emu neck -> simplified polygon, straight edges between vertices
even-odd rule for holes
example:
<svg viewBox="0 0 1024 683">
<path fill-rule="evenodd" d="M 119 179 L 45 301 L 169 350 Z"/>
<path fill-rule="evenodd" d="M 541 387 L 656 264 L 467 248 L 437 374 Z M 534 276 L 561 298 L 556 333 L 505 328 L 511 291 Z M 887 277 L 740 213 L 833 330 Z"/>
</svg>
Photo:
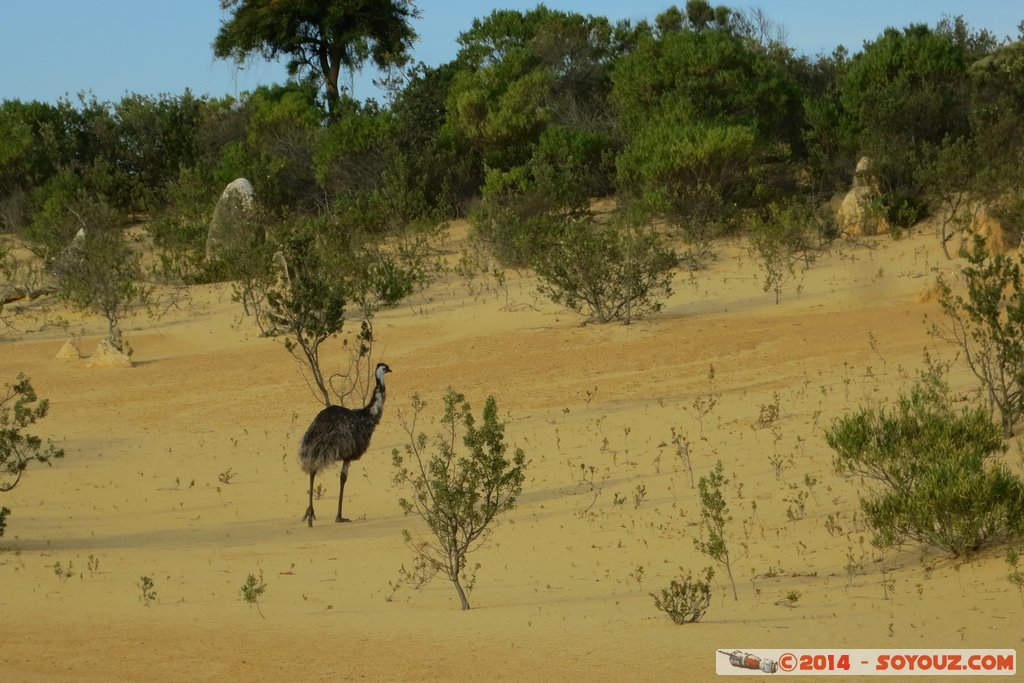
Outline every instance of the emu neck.
<svg viewBox="0 0 1024 683">
<path fill-rule="evenodd" d="M 369 403 L 366 407 L 368 414 L 375 420 L 379 420 L 383 410 L 386 396 L 386 392 L 383 380 L 377 380 L 373 394 Z"/>
</svg>

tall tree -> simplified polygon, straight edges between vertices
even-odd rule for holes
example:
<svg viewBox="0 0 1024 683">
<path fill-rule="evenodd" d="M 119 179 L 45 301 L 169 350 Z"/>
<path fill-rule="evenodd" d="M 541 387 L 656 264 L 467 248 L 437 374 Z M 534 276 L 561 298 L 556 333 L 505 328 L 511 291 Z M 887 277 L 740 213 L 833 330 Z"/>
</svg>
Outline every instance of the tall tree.
<svg viewBox="0 0 1024 683">
<path fill-rule="evenodd" d="M 948 135 L 953 139 L 968 134 L 970 95 L 965 47 L 948 34 L 918 23 L 901 30 L 889 28 L 850 61 L 840 83 L 841 100 L 845 109 L 852 117 L 859 132 L 860 151 L 873 159 L 871 173 L 879 183 L 891 223 L 905 226 L 914 223 L 924 209 L 922 189 L 913 177 L 917 169 L 933 161 L 936 151 Z"/>
<path fill-rule="evenodd" d="M 409 0 L 233 0 L 221 0 L 221 8 L 233 14 L 222 25 L 213 44 L 214 56 L 242 63 L 256 55 L 270 61 L 287 55 L 289 75 L 296 76 L 306 71 L 321 82 L 325 90 L 328 108 L 333 116 L 340 94 L 338 82 L 342 69 L 357 70 L 369 59 L 380 69 L 403 65 L 416 35 L 410 23 L 419 13 Z"/>
</svg>

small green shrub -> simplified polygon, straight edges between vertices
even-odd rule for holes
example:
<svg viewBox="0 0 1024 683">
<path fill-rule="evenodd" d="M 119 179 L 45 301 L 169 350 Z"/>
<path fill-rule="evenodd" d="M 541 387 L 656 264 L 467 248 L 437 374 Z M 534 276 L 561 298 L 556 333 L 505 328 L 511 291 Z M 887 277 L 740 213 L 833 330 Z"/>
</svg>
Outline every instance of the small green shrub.
<svg viewBox="0 0 1024 683">
<path fill-rule="evenodd" d="M 74 307 L 103 315 L 108 325 L 108 340 L 116 350 L 125 351 L 120 322 L 131 314 L 135 306 L 148 302 L 150 290 L 141 283 L 140 257 L 132 247 L 120 224 L 118 215 L 100 198 L 83 198 L 76 210 L 68 207 L 63 217 L 67 231 L 85 230 L 81 235 L 68 242 L 54 259 L 54 270 L 57 276 L 60 296 Z"/>
<path fill-rule="evenodd" d="M 262 569 L 257 576 L 253 574 L 249 574 L 246 579 L 240 590 L 243 600 L 249 604 L 254 605 L 261 617 L 265 618 L 259 604 L 259 599 L 264 593 L 266 589 L 266 585 L 263 579 Z"/>
<path fill-rule="evenodd" d="M 344 385 L 346 378 L 326 371 L 320 354 L 322 347 L 327 341 L 340 335 L 347 320 L 351 319 L 349 311 L 354 308 L 366 324 L 372 316 L 372 307 L 368 302 L 369 282 L 363 255 L 350 244 L 328 239 L 324 234 L 332 226 L 328 223 L 309 221 L 290 226 L 280 250 L 288 270 L 282 271 L 278 283 L 266 289 L 265 311 L 267 323 L 266 334 L 282 341 L 285 348 L 299 363 L 314 394 L 327 406 L 344 397 L 350 386 L 339 391 L 334 382 L 340 379 Z M 369 359 L 360 346 L 352 366 L 366 367 Z"/>
<path fill-rule="evenodd" d="M 889 409 L 868 407 L 837 420 L 826 433 L 826 440 L 835 453 L 834 466 L 838 472 L 874 481 L 876 488 L 860 499 L 866 522 L 874 531 L 873 543 L 882 548 L 909 542 L 942 548 L 954 557 L 970 556 L 988 544 L 1024 531 L 1024 482 L 994 458 L 1006 450 L 999 429 L 980 408 L 953 409 L 944 384 L 933 377 L 918 383 Z"/>
<path fill-rule="evenodd" d="M 910 228 L 923 218 L 929 214 L 925 202 L 915 197 L 904 195 L 892 194 L 882 198 L 887 212 L 886 218 L 892 227 L 900 229 Z"/>
<path fill-rule="evenodd" d="M 518 268 L 527 267 L 534 263 L 557 238 L 563 228 L 565 217 L 559 214 L 546 198 L 539 197 L 518 188 L 505 188 L 490 190 L 494 174 L 489 174 L 484 198 L 470 213 L 470 219 L 474 227 L 475 236 L 488 246 L 496 259 L 504 266 Z M 505 176 L 501 176 L 503 183 L 512 183 Z"/>
<path fill-rule="evenodd" d="M 806 270 L 836 233 L 834 220 L 824 212 L 805 202 L 792 201 L 769 205 L 766 216 L 754 216 L 750 221 L 750 236 L 751 250 L 759 259 L 765 275 L 763 286 L 765 292 L 774 291 L 776 304 L 780 302 L 782 289 L 787 282 L 796 275 L 798 265 Z"/>
<path fill-rule="evenodd" d="M 368 270 L 369 284 L 371 290 L 383 306 L 388 307 L 396 306 L 400 301 L 412 294 L 417 283 L 416 274 L 397 260 L 389 255 L 381 254 L 378 260 L 370 265 Z"/>
<path fill-rule="evenodd" d="M 656 608 L 661 611 L 676 624 L 694 623 L 700 620 L 707 611 L 710 605 L 711 593 L 711 583 L 714 573 L 713 567 L 707 567 L 695 578 L 690 571 L 679 580 L 673 579 L 668 588 L 662 589 L 659 594 L 651 593 Z"/>
<path fill-rule="evenodd" d="M 35 462 L 50 464 L 51 459 L 60 459 L 65 453 L 48 441 L 45 445 L 40 437 L 24 433 L 24 429 L 32 425 L 47 415 L 49 406 L 48 399 L 39 400 L 28 377 L 20 373 L 16 384 L 6 386 L 0 397 L 0 492 L 9 492 L 17 486 L 30 463 Z M 0 536 L 3 536 L 10 508 L 0 507 Z"/>
<path fill-rule="evenodd" d="M 713 470 L 709 475 L 700 477 L 698 484 L 698 489 L 701 507 L 701 536 L 693 540 L 697 550 L 717 563 L 727 571 L 735 601 L 739 599 L 731 569 L 731 558 L 725 535 L 725 525 L 732 520 L 722 490 L 729 482 L 724 473 L 722 461 L 718 459 Z"/>
<path fill-rule="evenodd" d="M 430 533 L 430 539 L 414 536 L 408 531 L 403 532 L 404 539 L 415 554 L 420 583 L 439 573 L 448 578 L 456 588 L 463 611 L 470 608 L 466 593 L 473 583 L 472 569 L 465 588 L 468 555 L 489 537 L 498 516 L 514 508 L 525 478 L 526 459 L 523 450 L 517 448 L 508 458 L 504 435 L 505 423 L 498 420 L 496 402 L 492 395 L 486 401 L 482 422 L 478 425 L 463 394 L 449 388 L 443 398 L 444 410 L 435 450 L 429 453 L 427 434 L 417 432 L 416 421 L 426 404 L 416 395 L 412 400 L 412 416 L 401 415 L 402 425 L 409 439 L 403 452 L 393 449 L 394 483 L 409 488 L 411 495 L 399 500 L 405 514 L 415 514 L 425 522 Z M 457 453 L 457 434 L 461 430 L 464 454 Z"/>
<path fill-rule="evenodd" d="M 154 582 L 150 576 L 141 576 L 138 584 L 136 584 L 141 592 L 140 598 L 147 607 L 156 600 L 157 596 Z"/>
<path fill-rule="evenodd" d="M 989 255 L 983 237 L 975 235 L 972 248 L 968 255 L 969 264 L 962 271 L 966 286 L 966 296 L 954 292 L 947 282 L 940 281 L 939 303 L 947 317 L 947 325 L 933 325 L 932 334 L 956 345 L 963 352 L 962 357 L 988 397 L 990 413 L 993 417 L 998 409 L 1004 436 L 1012 436 L 1015 424 L 1024 414 L 1024 268 L 1024 256 L 1014 258 L 1007 254 Z"/>
<path fill-rule="evenodd" d="M 553 301 L 600 323 L 622 320 L 625 324 L 661 309 L 663 300 L 672 294 L 673 270 L 678 262 L 676 254 L 665 246 L 658 234 L 622 221 L 601 225 L 587 221 L 571 223 L 563 229 L 556 243 L 539 258 L 535 266 L 541 281 L 539 291 Z"/>
</svg>

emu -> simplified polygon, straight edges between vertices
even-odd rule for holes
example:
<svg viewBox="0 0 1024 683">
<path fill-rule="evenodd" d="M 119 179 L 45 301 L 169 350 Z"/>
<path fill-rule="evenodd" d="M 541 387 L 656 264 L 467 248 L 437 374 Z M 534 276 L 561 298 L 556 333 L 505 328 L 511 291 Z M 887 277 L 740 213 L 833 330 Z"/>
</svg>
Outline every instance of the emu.
<svg viewBox="0 0 1024 683">
<path fill-rule="evenodd" d="M 384 376 L 391 371 L 385 363 L 378 363 L 375 372 L 376 385 L 369 403 L 362 408 L 353 410 L 339 406 L 328 406 L 316 416 L 303 437 L 299 451 L 299 459 L 302 469 L 309 474 L 309 505 L 302 521 L 307 521 L 311 528 L 315 517 L 313 505 L 314 479 L 320 471 L 341 461 L 337 522 L 350 522 L 342 514 L 343 494 L 348 475 L 350 463 L 361 458 L 368 448 L 374 430 L 381 418 L 386 395 Z"/>
</svg>

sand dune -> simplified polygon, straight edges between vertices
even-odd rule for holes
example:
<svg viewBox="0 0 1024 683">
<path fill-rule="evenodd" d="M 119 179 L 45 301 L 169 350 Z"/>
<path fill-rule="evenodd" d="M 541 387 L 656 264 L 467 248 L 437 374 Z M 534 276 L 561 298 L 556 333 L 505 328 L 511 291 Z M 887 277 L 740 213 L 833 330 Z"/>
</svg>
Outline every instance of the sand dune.
<svg viewBox="0 0 1024 683">
<path fill-rule="evenodd" d="M 835 476 L 821 430 L 858 404 L 890 399 L 922 364 L 922 348 L 954 356 L 927 335 L 924 317 L 941 315 L 936 304 L 918 299 L 946 262 L 933 235 L 915 235 L 896 243 L 885 237 L 837 246 L 784 292 L 781 305 L 760 290 L 758 266 L 741 246 L 725 245 L 710 270 L 676 277 L 675 293 L 661 314 L 633 325 L 582 326 L 578 317 L 537 298 L 533 279 L 511 275 L 508 292 L 469 290 L 453 275 L 377 318 L 378 349 L 390 366 L 388 406 L 369 453 L 353 467 L 346 490 L 347 526 L 332 523 L 337 476 L 327 474 L 316 527 L 302 525 L 307 483 L 296 462 L 297 441 L 319 407 L 284 350 L 243 320 L 227 286 L 193 287 L 190 306 L 155 321 L 140 315 L 126 326 L 135 368 L 99 369 L 53 358 L 68 336 L 54 327 L 0 341 L 0 381 L 25 372 L 52 409 L 36 432 L 54 438 L 67 454 L 50 468 L 35 466 L 1 502 L 14 510 L 0 548 L 0 605 L 10 637 L 0 656 L 3 680 L 595 680 L 710 680 L 718 648 L 1016 648 L 1023 604 L 997 551 L 961 565 L 915 548 L 878 553 L 856 522 L 856 486 Z M 492 393 L 508 423 L 507 438 L 527 452 L 530 464 L 521 502 L 475 558 L 481 565 L 470 612 L 460 612 L 453 588 L 439 579 L 417 591 L 389 587 L 412 557 L 400 533 L 416 524 L 402 515 L 391 479 L 391 450 L 403 443 L 398 414 L 417 391 L 436 412 L 447 385 L 463 391 L 476 409 Z M 671 429 L 689 436 L 696 476 L 723 460 L 732 521 L 729 530 L 739 602 L 719 571 L 710 612 L 699 625 L 676 626 L 655 609 L 650 596 L 686 568 L 695 571 L 710 563 L 693 548 L 699 515 L 697 495 L 671 441 Z M 238 596 L 246 575 L 262 571 L 267 587 L 259 614 Z M 100 321 L 68 315 L 87 356 L 103 333 Z M 776 428 L 756 428 L 762 405 L 778 402 Z M 137 582 L 151 576 L 158 598 L 145 607 Z M 701 428 L 693 400 L 716 399 Z M 775 604 L 793 590 L 801 594 L 793 608 Z M 970 380 L 958 369 L 951 379 L 966 390 Z M 802 491 L 803 519 L 790 520 Z"/>
</svg>

